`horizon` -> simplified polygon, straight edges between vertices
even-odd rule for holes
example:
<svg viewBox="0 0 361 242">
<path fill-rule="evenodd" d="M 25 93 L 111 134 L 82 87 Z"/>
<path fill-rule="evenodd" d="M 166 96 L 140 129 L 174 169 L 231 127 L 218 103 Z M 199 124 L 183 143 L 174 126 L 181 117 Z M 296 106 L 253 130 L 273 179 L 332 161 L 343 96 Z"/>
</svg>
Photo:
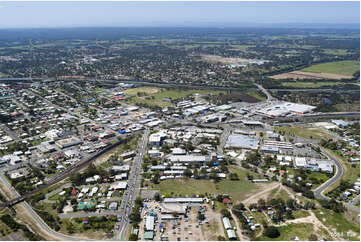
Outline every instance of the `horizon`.
<svg viewBox="0 0 361 242">
<path fill-rule="evenodd" d="M 345 26 L 352 25 L 360 25 L 360 2 L 265 2 L 0 2 L 0 29 L 76 28 L 89 27 L 99 27 L 103 28 L 110 27 L 212 27 L 217 28 L 257 26 L 290 26 L 305 25 L 309 26 L 322 25 L 341 25 Z"/>
</svg>

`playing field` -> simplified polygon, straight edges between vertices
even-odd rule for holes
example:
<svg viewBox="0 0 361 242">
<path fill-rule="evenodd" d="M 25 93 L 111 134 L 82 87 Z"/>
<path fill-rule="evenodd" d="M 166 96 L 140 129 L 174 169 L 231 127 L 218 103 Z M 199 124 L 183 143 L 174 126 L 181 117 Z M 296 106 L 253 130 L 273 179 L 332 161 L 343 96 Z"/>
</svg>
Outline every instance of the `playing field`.
<svg viewBox="0 0 361 242">
<path fill-rule="evenodd" d="M 313 65 L 307 68 L 300 70 L 304 72 L 321 73 L 326 73 L 337 74 L 341 75 L 352 76 L 356 71 L 360 70 L 360 62 L 358 61 L 341 61 L 337 62 L 331 62 Z"/>
<path fill-rule="evenodd" d="M 249 194 L 257 192 L 258 186 L 251 182 L 246 179 L 247 171 L 242 170 L 234 168 L 230 168 L 230 172 L 234 172 L 238 174 L 239 180 L 237 181 L 232 181 L 228 179 L 223 179 L 216 184 L 213 180 L 195 179 L 171 179 L 163 181 L 156 185 L 151 185 L 153 189 L 160 190 L 161 194 L 165 195 L 174 196 L 186 196 L 188 197 L 201 194 L 228 194 L 232 197 L 233 201 L 240 201 L 246 199 Z"/>
<path fill-rule="evenodd" d="M 291 134 L 305 138 L 309 138 L 311 137 L 314 139 L 327 139 L 332 138 L 332 136 L 326 132 L 318 128 L 312 127 L 313 126 L 298 125 L 295 125 L 291 126 L 285 126 L 275 127 L 275 130 L 278 131 L 283 131 L 289 134 Z"/>
</svg>

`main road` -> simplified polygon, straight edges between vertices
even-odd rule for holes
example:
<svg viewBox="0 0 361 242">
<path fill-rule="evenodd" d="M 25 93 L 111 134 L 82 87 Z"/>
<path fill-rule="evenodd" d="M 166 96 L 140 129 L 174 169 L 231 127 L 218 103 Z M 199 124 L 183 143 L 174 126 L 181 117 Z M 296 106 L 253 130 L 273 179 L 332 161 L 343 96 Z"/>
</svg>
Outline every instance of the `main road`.
<svg viewBox="0 0 361 242">
<path fill-rule="evenodd" d="M 141 172 L 142 168 L 141 165 L 145 154 L 147 149 L 147 145 L 148 137 L 150 133 L 150 129 L 146 129 L 141 139 L 138 144 L 138 149 L 137 154 L 134 160 L 134 166 L 132 167 L 130 175 L 128 181 L 128 186 L 123 196 L 123 200 L 121 206 L 120 217 L 121 219 L 119 227 L 119 231 L 115 235 L 113 239 L 116 240 L 125 240 L 126 231 L 129 224 L 128 218 L 132 211 L 134 207 L 135 199 L 138 198 L 141 179 Z"/>
<path fill-rule="evenodd" d="M 332 160 L 335 165 L 336 169 L 336 171 L 333 177 L 328 180 L 324 183 L 314 190 L 314 194 L 316 198 L 321 199 L 329 200 L 331 199 L 323 194 L 327 188 L 328 188 L 342 177 L 343 173 L 343 169 L 342 165 L 338 160 L 338 159 L 324 149 L 322 147 L 318 146 L 325 155 L 331 160 Z"/>
</svg>

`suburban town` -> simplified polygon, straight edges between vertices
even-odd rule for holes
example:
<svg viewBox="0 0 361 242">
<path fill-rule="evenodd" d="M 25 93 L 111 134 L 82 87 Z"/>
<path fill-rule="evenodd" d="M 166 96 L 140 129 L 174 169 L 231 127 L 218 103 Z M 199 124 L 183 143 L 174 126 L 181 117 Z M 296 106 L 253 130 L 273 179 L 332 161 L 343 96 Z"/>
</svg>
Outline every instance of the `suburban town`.
<svg viewBox="0 0 361 242">
<path fill-rule="evenodd" d="M 105 13 L 110 18 L 125 18 L 129 5 L 152 14 L 163 8 L 183 18 L 199 7 L 190 3 L 150 3 L 145 11 L 143 3 L 77 3 L 71 6 L 59 1 L 58 9 L 46 2 L 36 3 L 0 3 L 0 15 L 9 23 L 17 23 L 11 14 L 15 7 L 23 6 L 34 21 L 40 17 L 39 28 L 32 25 L 22 28 L 0 24 L 0 241 L 89 241 L 360 241 L 360 23 L 340 25 L 292 23 L 291 19 L 283 24 L 259 25 L 188 27 L 94 27 L 63 24 L 68 27 L 48 28 L 40 23 L 54 20 L 29 12 L 41 10 L 70 17 L 76 10 L 90 20 L 103 18 Z M 226 15 L 237 9 L 237 19 L 244 6 L 242 2 L 228 3 L 208 3 L 212 11 Z M 346 12 L 359 9 L 359 1 L 339 6 L 334 2 L 316 7 L 319 16 L 325 16 L 323 8 Z M 291 3 L 282 8 L 271 3 L 248 2 L 258 18 L 258 9 L 295 9 Z M 98 12 L 94 15 L 86 6 L 94 7 Z M 311 8 L 312 3 L 303 2 L 307 9 Z"/>
</svg>

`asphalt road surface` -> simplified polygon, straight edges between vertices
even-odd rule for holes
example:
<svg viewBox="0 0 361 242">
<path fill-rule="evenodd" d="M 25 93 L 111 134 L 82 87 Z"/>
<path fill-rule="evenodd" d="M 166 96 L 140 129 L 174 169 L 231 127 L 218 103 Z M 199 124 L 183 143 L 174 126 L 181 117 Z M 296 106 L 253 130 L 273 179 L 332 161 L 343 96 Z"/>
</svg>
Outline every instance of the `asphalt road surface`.
<svg viewBox="0 0 361 242">
<path fill-rule="evenodd" d="M 321 147 L 320 146 L 321 151 L 326 155 L 327 155 L 330 160 L 332 160 L 336 167 L 336 171 L 335 175 L 320 186 L 314 190 L 314 194 L 316 198 L 321 199 L 329 200 L 331 199 L 323 194 L 323 193 L 327 188 L 333 184 L 339 179 L 340 179 L 343 173 L 343 169 L 341 163 L 332 155 L 326 151 Z"/>
<path fill-rule="evenodd" d="M 137 155 L 134 160 L 134 165 L 131 170 L 128 181 L 128 185 L 127 189 L 124 194 L 123 200 L 121 206 L 121 210 L 119 216 L 121 220 L 119 224 L 119 229 L 114 236 L 113 240 L 125 240 L 124 236 L 126 231 L 129 224 L 128 217 L 132 212 L 135 202 L 135 200 L 139 194 L 139 190 L 141 179 L 141 165 L 146 151 L 148 138 L 150 131 L 149 129 L 146 129 L 141 139 L 138 144 L 138 148 Z"/>
</svg>

